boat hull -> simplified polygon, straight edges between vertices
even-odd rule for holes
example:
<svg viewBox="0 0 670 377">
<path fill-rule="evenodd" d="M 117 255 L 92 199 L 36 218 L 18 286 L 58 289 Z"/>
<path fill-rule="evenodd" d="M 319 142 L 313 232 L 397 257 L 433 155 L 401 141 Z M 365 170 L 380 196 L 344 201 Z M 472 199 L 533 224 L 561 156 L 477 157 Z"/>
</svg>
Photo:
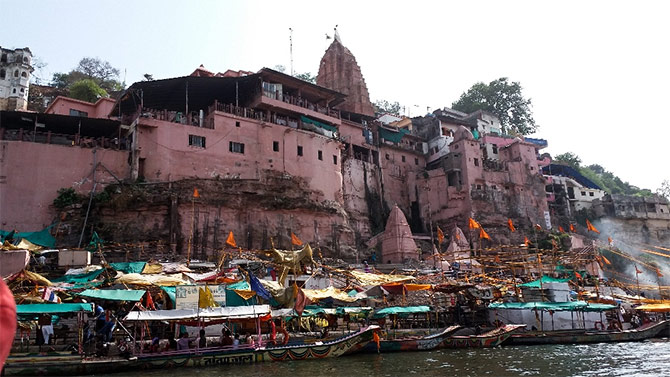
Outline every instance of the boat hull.
<svg viewBox="0 0 670 377">
<path fill-rule="evenodd" d="M 378 330 L 379 326 L 370 326 L 355 333 L 332 341 L 318 344 L 273 347 L 269 348 L 228 350 L 223 351 L 215 350 L 192 353 L 181 353 L 177 352 L 141 355 L 127 359 L 112 358 L 102 359 L 86 359 L 76 355 L 60 355 L 54 356 L 46 355 L 10 356 L 3 371 L 5 376 L 56 376 L 102 374 L 120 372 L 131 370 L 145 370 L 184 367 L 208 367 L 230 365 L 250 364 L 259 362 L 316 359 L 340 356 L 358 351 L 372 340 L 373 332 Z"/>
<path fill-rule="evenodd" d="M 504 345 L 531 345 L 554 344 L 577 344 L 594 343 L 617 342 L 641 341 L 655 337 L 667 329 L 670 322 L 666 321 L 649 324 L 636 329 L 621 331 L 595 331 L 573 332 L 533 332 L 517 334 L 513 334 Z"/>
<path fill-rule="evenodd" d="M 449 337 L 441 344 L 439 348 L 489 348 L 501 345 L 511 337 L 513 333 L 525 325 L 507 325 L 497 329 L 481 335 L 461 336 L 453 336 Z"/>
<path fill-rule="evenodd" d="M 460 328 L 460 326 L 451 326 L 435 334 L 415 339 L 401 339 L 381 340 L 378 348 L 376 342 L 371 342 L 364 346 L 361 351 L 363 353 L 374 353 L 378 352 L 382 353 L 397 352 L 404 352 L 427 351 L 435 349 L 447 338 Z"/>
</svg>

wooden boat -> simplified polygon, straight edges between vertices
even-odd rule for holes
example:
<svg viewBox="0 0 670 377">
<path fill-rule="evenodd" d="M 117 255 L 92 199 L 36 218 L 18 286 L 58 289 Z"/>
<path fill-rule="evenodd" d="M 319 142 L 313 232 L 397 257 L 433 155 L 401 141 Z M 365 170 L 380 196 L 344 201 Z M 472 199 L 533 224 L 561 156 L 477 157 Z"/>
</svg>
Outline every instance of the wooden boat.
<svg viewBox="0 0 670 377">
<path fill-rule="evenodd" d="M 316 359 L 340 356 L 358 351 L 373 339 L 372 333 L 380 329 L 374 324 L 352 334 L 327 342 L 319 342 L 311 344 L 291 345 L 256 348 L 247 346 L 236 349 L 229 347 L 210 348 L 137 355 L 127 359 L 117 358 L 90 358 L 64 353 L 10 355 L 2 372 L 7 376 L 23 375 L 27 376 L 46 375 L 62 376 L 67 375 L 83 375 L 111 373 L 132 370 L 162 369 L 180 367 L 201 367 L 244 364 L 268 361 L 274 361 Z"/>
<path fill-rule="evenodd" d="M 514 332 L 526 325 L 507 324 L 503 326 L 479 335 L 459 336 L 453 336 L 447 337 L 443 343 L 437 348 L 488 348 L 495 347 L 502 344 L 512 336 Z"/>
<path fill-rule="evenodd" d="M 454 326 L 450 326 L 436 333 L 421 337 L 388 339 L 380 340 L 379 349 L 374 341 L 369 343 L 362 348 L 361 352 L 366 353 L 385 352 L 418 351 L 425 351 L 432 350 L 438 347 L 444 340 L 450 336 L 460 328 L 460 326 L 456 325 Z"/>
<path fill-rule="evenodd" d="M 670 324 L 669 320 L 653 323 L 649 323 L 635 329 L 619 331 L 605 330 L 578 330 L 556 331 L 533 331 L 522 333 L 513 334 L 504 345 L 528 345 L 551 344 L 603 343 L 606 342 L 617 342 L 640 341 L 658 336 L 662 332 L 666 330 Z"/>
</svg>

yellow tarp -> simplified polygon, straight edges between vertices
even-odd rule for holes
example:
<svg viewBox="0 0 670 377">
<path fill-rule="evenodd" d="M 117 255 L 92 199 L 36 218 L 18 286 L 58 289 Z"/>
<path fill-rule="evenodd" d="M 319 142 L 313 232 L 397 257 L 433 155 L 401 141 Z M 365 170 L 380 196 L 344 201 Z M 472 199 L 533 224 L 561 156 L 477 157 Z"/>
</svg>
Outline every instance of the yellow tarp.
<svg viewBox="0 0 670 377">
<path fill-rule="evenodd" d="M 35 244 L 31 242 L 24 238 L 23 237 L 17 246 L 20 250 L 21 249 L 32 251 L 38 251 L 43 249 L 43 247 Z"/>
<path fill-rule="evenodd" d="M 189 283 L 180 278 L 181 274 L 175 274 L 175 276 L 163 275 L 143 275 L 134 273 L 123 275 L 115 280 L 115 283 L 119 284 L 142 285 L 171 286 L 181 285 L 183 284 L 187 284 Z"/>
<path fill-rule="evenodd" d="M 53 286 L 52 282 L 41 275 L 37 273 L 26 270 L 24 270 L 23 273 L 24 274 L 23 278 L 31 281 L 41 286 Z"/>
<path fill-rule="evenodd" d="M 651 312 L 670 312 L 670 304 L 666 303 L 664 304 L 647 304 L 636 307 L 635 309 L 638 310 L 646 311 Z"/>
<path fill-rule="evenodd" d="M 316 264 L 313 259 L 313 252 L 309 244 L 306 244 L 302 249 L 296 250 L 279 250 L 274 248 L 270 251 L 265 252 L 266 255 L 272 257 L 274 263 L 281 265 L 278 269 L 279 271 L 278 281 L 282 284 L 284 283 L 285 279 L 289 272 L 296 276 L 302 275 L 301 264 L 315 266 Z"/>
<path fill-rule="evenodd" d="M 252 297 L 256 295 L 256 292 L 252 290 L 233 290 L 233 291 L 246 301 L 247 300 L 251 299 Z"/>
<path fill-rule="evenodd" d="M 356 298 L 350 296 L 345 292 L 332 286 L 322 289 L 318 290 L 306 289 L 302 289 L 303 293 L 313 302 L 319 301 L 319 300 L 332 297 L 334 299 L 346 302 L 352 302 L 356 301 Z"/>
<path fill-rule="evenodd" d="M 373 286 L 397 282 L 401 282 L 414 280 L 414 277 L 410 276 L 402 275 L 376 274 L 357 271 L 349 271 L 359 283 L 363 286 Z"/>
<path fill-rule="evenodd" d="M 204 289 L 201 286 L 199 289 L 199 308 L 204 308 L 217 307 L 219 306 L 214 299 L 211 291 L 207 285 Z"/>
<path fill-rule="evenodd" d="M 158 274 L 162 272 L 163 268 L 161 264 L 151 264 L 147 263 L 144 268 L 142 272 L 142 274 Z"/>
</svg>

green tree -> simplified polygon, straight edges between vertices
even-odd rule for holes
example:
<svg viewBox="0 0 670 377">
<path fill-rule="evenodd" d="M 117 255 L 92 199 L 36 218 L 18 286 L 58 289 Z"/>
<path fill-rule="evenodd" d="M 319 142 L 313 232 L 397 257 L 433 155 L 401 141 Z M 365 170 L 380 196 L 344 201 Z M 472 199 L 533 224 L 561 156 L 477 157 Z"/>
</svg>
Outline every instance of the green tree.
<svg viewBox="0 0 670 377">
<path fill-rule="evenodd" d="M 485 110 L 494 114 L 500 119 L 503 130 L 503 132 L 508 133 L 526 135 L 534 133 L 538 127 L 535 122 L 531 109 L 531 99 L 524 98 L 521 85 L 517 82 L 510 82 L 507 77 L 503 77 L 486 84 L 482 82 L 475 83 L 468 91 L 463 93 L 458 100 L 451 105 L 453 109 L 467 113 L 471 113 L 480 110 Z"/>
<path fill-rule="evenodd" d="M 298 73 L 293 76 L 304 81 L 316 84 L 316 76 L 313 76 L 310 72 L 307 72 L 303 73 Z"/>
<path fill-rule="evenodd" d="M 400 114 L 401 105 L 397 102 L 392 102 L 385 100 L 378 100 L 374 102 L 375 112 L 380 113 L 386 113 L 394 115 L 399 116 Z"/>
<path fill-rule="evenodd" d="M 558 155 L 554 158 L 554 161 L 561 162 L 565 163 L 572 167 L 576 169 L 579 169 L 581 165 L 581 158 L 574 153 L 572 152 L 567 152 L 562 154 Z"/>
<path fill-rule="evenodd" d="M 107 91 L 116 91 L 121 90 L 125 87 L 119 80 L 119 70 L 111 66 L 111 64 L 98 58 L 89 58 L 87 57 L 80 60 L 76 68 L 67 73 L 54 73 L 52 79 L 52 86 L 63 88 L 70 88 L 76 83 L 82 80 L 87 79 L 94 81 L 99 87 Z"/>
<path fill-rule="evenodd" d="M 103 89 L 94 81 L 90 79 L 83 79 L 72 84 L 70 88 L 70 97 L 81 100 L 89 102 L 96 102 L 99 98 L 108 96 L 108 93 Z"/>
<path fill-rule="evenodd" d="M 669 200 L 670 200 L 670 180 L 666 179 L 661 183 L 661 186 L 656 190 L 656 194 L 664 197 Z"/>
</svg>

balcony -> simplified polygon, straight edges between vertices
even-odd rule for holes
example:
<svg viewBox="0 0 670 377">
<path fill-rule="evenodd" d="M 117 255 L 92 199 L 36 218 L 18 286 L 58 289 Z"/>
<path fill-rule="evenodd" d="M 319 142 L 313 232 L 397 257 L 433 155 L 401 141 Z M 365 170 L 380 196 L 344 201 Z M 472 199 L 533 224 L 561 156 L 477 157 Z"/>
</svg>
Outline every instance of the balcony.
<svg viewBox="0 0 670 377">
<path fill-rule="evenodd" d="M 287 110 L 299 114 L 303 115 L 339 126 L 341 117 L 339 110 L 326 107 L 313 103 L 304 98 L 294 96 L 279 92 L 273 93 L 266 91 L 262 91 L 262 94 L 257 97 L 252 104 L 253 107 Z"/>
</svg>

